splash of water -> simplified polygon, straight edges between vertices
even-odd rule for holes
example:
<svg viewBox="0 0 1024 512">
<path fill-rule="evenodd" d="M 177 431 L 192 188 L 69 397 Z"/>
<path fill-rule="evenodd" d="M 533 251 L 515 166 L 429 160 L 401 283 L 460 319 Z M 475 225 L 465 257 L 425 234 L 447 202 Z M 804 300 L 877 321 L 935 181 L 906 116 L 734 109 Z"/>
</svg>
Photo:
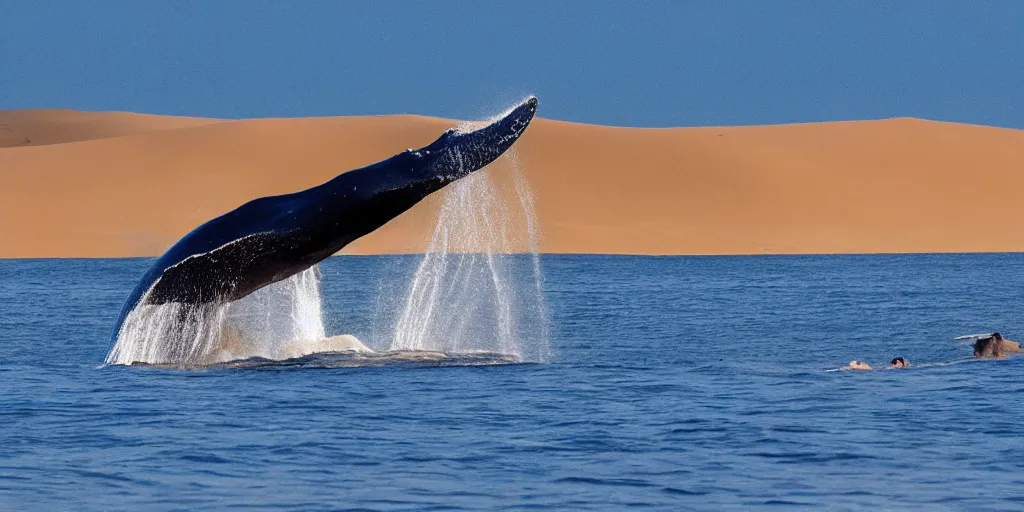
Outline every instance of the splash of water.
<svg viewBox="0 0 1024 512">
<path fill-rule="evenodd" d="M 546 362 L 551 358 L 550 339 L 550 318 L 543 292 L 543 274 L 541 266 L 539 247 L 540 233 L 537 223 L 534 199 L 517 152 L 513 149 L 507 156 L 513 170 L 513 182 L 515 186 L 516 195 L 519 200 L 525 223 L 533 281 L 532 300 L 527 304 L 531 307 L 524 311 L 534 319 L 535 335 L 537 341 L 529 345 L 533 352 L 528 355 L 530 362 Z"/>
<path fill-rule="evenodd" d="M 522 361 L 544 361 L 548 359 L 548 317 L 542 291 L 542 274 L 537 250 L 538 236 L 532 196 L 515 153 L 502 158 L 512 169 L 516 202 L 508 201 L 488 171 L 474 173 L 448 186 L 428 250 L 417 268 L 394 326 L 390 350 L 427 350 L 448 353 L 494 352 L 510 356 Z M 529 255 L 514 254 L 516 238 L 513 227 L 516 220 L 525 225 Z"/>
<path fill-rule="evenodd" d="M 105 360 L 105 364 L 124 364 L 141 363 L 191 367 L 255 357 L 278 360 L 305 354 L 303 342 L 325 339 L 325 334 L 322 317 L 319 268 L 315 266 L 290 278 L 263 288 L 242 299 L 230 303 L 197 305 L 174 303 L 155 305 L 140 305 L 128 315 L 114 345 Z"/>
</svg>

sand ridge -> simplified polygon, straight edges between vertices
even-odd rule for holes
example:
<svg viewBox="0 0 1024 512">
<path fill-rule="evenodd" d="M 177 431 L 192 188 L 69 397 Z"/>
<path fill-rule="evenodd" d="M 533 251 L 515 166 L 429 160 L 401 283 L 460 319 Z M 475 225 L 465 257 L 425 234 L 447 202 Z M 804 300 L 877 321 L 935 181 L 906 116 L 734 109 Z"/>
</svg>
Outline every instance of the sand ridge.
<svg viewBox="0 0 1024 512">
<path fill-rule="evenodd" d="M 68 110 L 50 109 L 52 110 L 18 110 L 0 111 L 0 148 L 10 147 L 47 145 L 115 137 L 198 126 L 219 122 L 215 119 L 151 115 L 120 112 L 87 112 Z"/>
<path fill-rule="evenodd" d="M 537 119 L 514 151 L 535 195 L 543 252 L 634 254 L 760 254 L 1024 251 L 1024 214 L 1013 207 L 1013 191 L 1024 184 L 1024 131 L 904 118 L 895 119 L 767 126 L 652 129 L 606 127 Z M 0 257 L 108 257 L 157 255 L 192 228 L 255 197 L 291 192 L 321 183 L 340 172 L 373 163 L 405 149 L 425 145 L 457 121 L 416 116 L 392 116 L 227 120 L 156 116 L 116 112 L 90 113 L 46 110 L 0 112 Z M 424 251 L 441 197 L 429 199 L 343 251 L 354 255 Z M 504 191 L 513 171 L 511 159 L 504 157 L 486 170 Z"/>
</svg>

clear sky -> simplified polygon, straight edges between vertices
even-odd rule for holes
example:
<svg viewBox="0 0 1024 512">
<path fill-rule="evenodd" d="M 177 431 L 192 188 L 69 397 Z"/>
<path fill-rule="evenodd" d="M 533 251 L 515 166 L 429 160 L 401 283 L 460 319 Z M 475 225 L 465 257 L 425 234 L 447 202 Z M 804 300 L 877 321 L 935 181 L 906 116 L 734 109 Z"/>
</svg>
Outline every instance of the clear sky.
<svg viewBox="0 0 1024 512">
<path fill-rule="evenodd" d="M 459 118 L 485 118 L 530 92 L 540 96 L 542 117 L 632 127 L 758 124 L 906 116 L 1024 128 L 1024 1 L 683 1 L 414 2 L 410 1 L 231 1 L 177 2 L 0 0 L 0 108 L 73 108 L 235 118 L 410 113 Z"/>
</svg>

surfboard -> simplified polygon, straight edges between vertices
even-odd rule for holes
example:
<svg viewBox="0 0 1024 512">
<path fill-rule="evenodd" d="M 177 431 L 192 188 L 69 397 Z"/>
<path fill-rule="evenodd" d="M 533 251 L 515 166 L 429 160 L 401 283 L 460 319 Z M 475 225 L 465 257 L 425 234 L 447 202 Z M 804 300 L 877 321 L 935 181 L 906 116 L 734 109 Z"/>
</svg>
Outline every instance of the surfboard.
<svg viewBox="0 0 1024 512">
<path fill-rule="evenodd" d="M 976 341 L 980 339 L 991 337 L 995 333 L 985 333 L 983 334 L 975 334 L 965 335 L 954 338 L 955 341 Z"/>
</svg>

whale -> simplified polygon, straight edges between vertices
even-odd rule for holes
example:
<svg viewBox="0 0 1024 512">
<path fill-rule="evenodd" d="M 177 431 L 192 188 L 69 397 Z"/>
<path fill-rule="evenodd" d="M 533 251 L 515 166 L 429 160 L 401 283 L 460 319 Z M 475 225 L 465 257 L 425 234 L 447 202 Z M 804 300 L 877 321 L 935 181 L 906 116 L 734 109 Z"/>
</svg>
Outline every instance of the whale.
<svg viewBox="0 0 1024 512">
<path fill-rule="evenodd" d="M 254 199 L 197 227 L 174 244 L 150 266 L 126 300 L 111 334 L 111 342 L 115 343 L 132 311 L 144 305 L 182 304 L 194 306 L 227 303 L 243 298 L 257 290 L 305 271 L 334 254 L 353 241 L 374 231 L 445 186 L 483 168 L 498 158 L 518 140 L 530 124 L 537 110 L 537 98 L 531 96 L 491 122 L 479 128 L 454 127 L 444 132 L 437 140 L 419 149 L 409 149 L 375 164 L 341 173 L 323 184 L 298 192 Z"/>
</svg>

